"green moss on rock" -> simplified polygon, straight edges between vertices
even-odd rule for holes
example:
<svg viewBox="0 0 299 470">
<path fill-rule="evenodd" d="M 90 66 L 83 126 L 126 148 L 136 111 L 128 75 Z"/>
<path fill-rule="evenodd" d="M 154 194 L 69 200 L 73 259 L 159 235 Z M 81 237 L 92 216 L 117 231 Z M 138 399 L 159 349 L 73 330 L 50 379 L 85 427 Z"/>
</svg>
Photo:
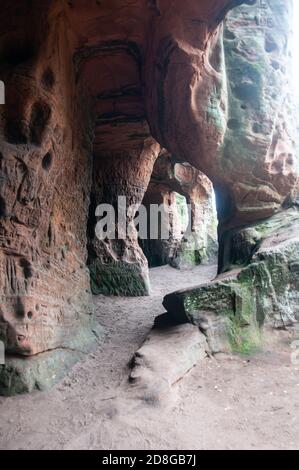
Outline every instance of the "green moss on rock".
<svg viewBox="0 0 299 470">
<path fill-rule="evenodd" d="M 259 244 L 248 265 L 220 276 L 214 281 L 208 284 L 176 292 L 165 297 L 163 304 L 169 314 L 179 322 L 190 322 L 202 326 L 210 316 L 212 323 L 217 318 L 226 318 L 227 334 L 232 351 L 249 353 L 261 347 L 262 343 L 262 327 L 266 324 L 275 327 L 281 327 L 298 322 L 299 316 L 299 213 L 295 208 L 276 215 L 270 220 L 255 225 L 256 233 L 262 233 Z"/>
<path fill-rule="evenodd" d="M 98 260 L 96 260 L 89 266 L 90 272 L 92 293 L 96 295 L 102 294 L 104 295 L 127 296 L 143 296 L 149 294 L 149 281 L 147 271 L 142 271 L 139 265 L 133 263 L 129 263 L 114 261 L 104 264 Z"/>
</svg>

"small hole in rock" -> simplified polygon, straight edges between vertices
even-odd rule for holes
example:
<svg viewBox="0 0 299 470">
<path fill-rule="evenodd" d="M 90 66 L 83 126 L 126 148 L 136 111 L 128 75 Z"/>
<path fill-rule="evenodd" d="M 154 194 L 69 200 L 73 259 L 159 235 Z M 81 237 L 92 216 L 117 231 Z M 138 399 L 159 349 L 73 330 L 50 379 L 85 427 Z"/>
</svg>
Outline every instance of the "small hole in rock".
<svg viewBox="0 0 299 470">
<path fill-rule="evenodd" d="M 53 87 L 55 83 L 55 79 L 54 74 L 51 68 L 49 66 L 44 72 L 42 78 L 42 83 L 47 89 L 51 90 Z"/>
<path fill-rule="evenodd" d="M 263 130 L 262 125 L 256 122 L 255 122 L 252 127 L 253 132 L 256 133 L 262 133 Z"/>
<path fill-rule="evenodd" d="M 271 60 L 271 65 L 275 70 L 279 70 L 280 69 L 280 65 L 279 62 L 278 62 L 274 60 L 272 62 Z"/>
<path fill-rule="evenodd" d="M 268 37 L 267 37 L 265 41 L 265 48 L 266 52 L 270 53 L 274 52 L 277 48 L 277 45 L 272 38 Z"/>
<path fill-rule="evenodd" d="M 24 258 L 23 257 L 20 261 L 20 265 L 23 270 L 24 275 L 25 279 L 28 279 L 32 277 L 32 272 L 31 263 L 27 260 Z"/>
<path fill-rule="evenodd" d="M 49 151 L 43 158 L 42 163 L 42 168 L 45 170 L 49 170 L 52 164 L 52 155 Z"/>
<path fill-rule="evenodd" d="M 4 199 L 0 196 L 0 218 L 2 218 L 6 216 L 6 204 Z"/>
<path fill-rule="evenodd" d="M 50 119 L 51 113 L 51 109 L 46 103 L 42 102 L 38 102 L 33 105 L 31 115 L 30 128 L 31 134 L 31 138 L 32 142 L 39 145 L 41 143 L 45 129 Z"/>
<path fill-rule="evenodd" d="M 224 35 L 225 39 L 232 40 L 236 39 L 236 37 L 234 33 L 228 29 L 226 29 L 224 33 Z"/>
</svg>

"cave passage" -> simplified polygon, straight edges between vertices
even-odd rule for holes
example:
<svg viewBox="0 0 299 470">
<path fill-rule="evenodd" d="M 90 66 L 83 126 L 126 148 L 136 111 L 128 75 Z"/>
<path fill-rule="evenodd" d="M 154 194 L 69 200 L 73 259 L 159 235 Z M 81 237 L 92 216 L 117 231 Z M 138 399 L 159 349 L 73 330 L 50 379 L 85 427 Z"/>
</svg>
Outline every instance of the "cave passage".
<svg viewBox="0 0 299 470">
<path fill-rule="evenodd" d="M 298 109 L 290 79 L 293 67 L 292 27 L 297 35 L 297 5 L 294 13 L 292 0 L 218 0 L 109 1 L 2 0 L 0 32 L 0 80 L 5 86 L 5 104 L 0 104 L 0 340 L 5 346 L 5 364 L 0 364 L 0 394 L 11 395 L 46 389 L 63 378 L 69 369 L 103 342 L 104 331 L 99 310 L 95 316 L 94 297 L 118 299 L 136 298 L 141 304 L 151 291 L 149 266 L 166 263 L 175 268 L 193 269 L 218 259 L 218 276 L 203 285 L 197 276 L 187 288 L 165 293 L 148 343 L 156 345 L 167 362 L 159 341 L 159 327 L 171 325 L 179 335 L 178 342 L 182 348 L 182 371 L 187 371 L 206 356 L 221 353 L 249 354 L 263 347 L 263 331 L 294 328 L 299 318 L 298 237 L 299 218 Z M 142 203 L 147 207 L 156 202 L 174 208 L 168 223 L 171 235 L 167 240 L 139 240 L 133 221 Z M 97 237 L 97 208 L 101 205 L 114 208 L 118 233 L 113 237 Z M 137 351 L 132 361 L 131 382 L 143 382 L 146 373 Z M 123 234 L 117 209 L 120 196 L 131 209 L 124 221 L 132 230 Z M 184 355 L 184 344 L 187 350 L 196 350 L 196 356 Z M 161 383 L 176 383 L 177 375 L 172 380 L 161 378 Z M 190 230 L 186 232 L 186 203 Z M 165 345 L 172 340 L 165 329 Z M 169 273 L 180 273 L 162 266 Z"/>
<path fill-rule="evenodd" d="M 217 232 L 217 217 L 214 192 L 212 183 L 203 174 L 187 163 L 182 164 L 176 163 L 167 151 L 162 151 L 155 163 L 149 184 L 142 203 L 147 210 L 148 218 L 148 233 L 146 238 L 139 238 L 139 243 L 147 258 L 150 267 L 169 265 L 175 268 L 191 268 L 202 263 L 206 263 L 216 260 L 218 251 Z M 150 217 L 152 204 L 163 208 L 167 216 L 159 219 L 160 224 L 157 239 L 151 238 L 151 227 L 156 221 Z M 164 236 L 161 224 L 167 227 L 166 236 Z"/>
</svg>

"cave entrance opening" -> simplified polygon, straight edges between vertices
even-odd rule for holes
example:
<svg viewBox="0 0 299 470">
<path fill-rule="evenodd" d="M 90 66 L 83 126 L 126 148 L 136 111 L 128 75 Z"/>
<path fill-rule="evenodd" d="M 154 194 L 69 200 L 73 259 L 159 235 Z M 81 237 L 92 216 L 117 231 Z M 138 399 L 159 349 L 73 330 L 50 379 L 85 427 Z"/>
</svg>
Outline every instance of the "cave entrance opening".
<svg viewBox="0 0 299 470">
<path fill-rule="evenodd" d="M 150 191 L 146 193 L 142 204 L 147 208 L 148 220 L 148 226 L 147 224 L 148 237 L 144 239 L 139 237 L 139 243 L 148 261 L 149 268 L 157 267 L 167 265 L 178 267 L 181 249 L 187 241 L 187 234 L 190 230 L 191 218 L 191 208 L 185 195 L 173 191 L 167 190 L 155 193 Z M 167 212 L 167 216 L 163 218 L 162 213 L 159 213 L 158 226 L 158 238 L 151 238 L 152 227 L 151 208 L 154 205 L 165 208 L 165 212 Z M 163 237 L 162 223 L 167 224 L 168 238 Z"/>
<path fill-rule="evenodd" d="M 148 237 L 144 239 L 139 238 L 139 244 L 148 261 L 149 268 L 169 265 L 175 268 L 190 269 L 203 263 L 215 262 L 218 255 L 218 238 L 217 234 L 218 222 L 216 207 L 216 200 L 213 186 L 210 180 L 203 174 L 187 163 L 175 163 L 167 152 L 162 152 L 155 164 L 149 185 L 143 199 L 142 205 L 146 208 L 148 218 L 147 231 Z M 164 207 L 167 214 L 164 221 L 167 225 L 167 238 L 163 237 L 165 233 L 159 225 L 159 237 L 155 239 L 151 238 L 151 225 L 155 222 L 151 218 L 151 209 L 154 205 Z M 160 223 L 164 223 L 162 216 Z"/>
</svg>

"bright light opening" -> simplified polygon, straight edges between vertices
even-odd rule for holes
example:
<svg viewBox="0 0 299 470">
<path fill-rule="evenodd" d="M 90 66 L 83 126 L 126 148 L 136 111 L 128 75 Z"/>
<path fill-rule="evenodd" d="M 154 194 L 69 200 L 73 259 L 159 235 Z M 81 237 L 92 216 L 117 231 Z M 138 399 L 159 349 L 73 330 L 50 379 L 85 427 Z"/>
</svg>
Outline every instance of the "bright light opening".
<svg viewBox="0 0 299 470">
<path fill-rule="evenodd" d="M 293 60 L 294 80 L 294 84 L 297 95 L 299 96 L 299 2 L 298 0 L 294 0 L 293 2 L 294 6 L 293 25 Z"/>
</svg>

